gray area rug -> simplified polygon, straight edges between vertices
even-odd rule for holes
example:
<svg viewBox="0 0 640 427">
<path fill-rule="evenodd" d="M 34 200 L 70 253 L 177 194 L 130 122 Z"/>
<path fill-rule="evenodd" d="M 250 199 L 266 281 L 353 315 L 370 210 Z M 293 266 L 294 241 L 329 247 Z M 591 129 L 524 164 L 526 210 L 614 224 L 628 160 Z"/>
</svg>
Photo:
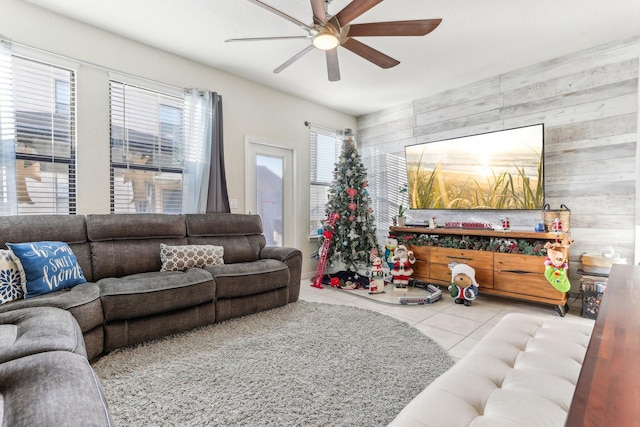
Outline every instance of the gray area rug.
<svg viewBox="0 0 640 427">
<path fill-rule="evenodd" d="M 385 315 L 357 308 L 300 301 L 280 308 L 115 351 L 99 359 L 94 366 L 104 388 L 111 412 L 117 426 L 386 426 L 402 408 L 428 384 L 454 363 L 444 349 L 409 325 Z"/>
</svg>

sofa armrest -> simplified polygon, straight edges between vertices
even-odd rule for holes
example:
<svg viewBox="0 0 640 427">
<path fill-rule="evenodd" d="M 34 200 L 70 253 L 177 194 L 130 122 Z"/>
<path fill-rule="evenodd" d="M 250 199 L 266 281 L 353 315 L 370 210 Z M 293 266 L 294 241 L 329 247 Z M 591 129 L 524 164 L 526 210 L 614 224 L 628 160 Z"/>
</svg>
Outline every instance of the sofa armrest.
<svg viewBox="0 0 640 427">
<path fill-rule="evenodd" d="M 407 404 L 388 427 L 425 427 L 481 425 L 486 426 L 547 425 L 564 426 L 589 342 L 593 325 L 586 322 L 556 317 L 541 317 L 529 314 L 511 313 L 503 317 L 469 352 Z"/>
<path fill-rule="evenodd" d="M 272 246 L 265 246 L 260 252 L 260 259 L 276 259 L 286 263 L 287 260 L 297 257 L 301 257 L 302 255 L 301 251 L 297 249 L 288 247 Z"/>
<path fill-rule="evenodd" d="M 289 294 L 289 303 L 297 301 L 299 296 L 302 265 L 302 252 L 298 249 L 288 247 L 266 246 L 260 251 L 260 259 L 276 259 L 286 264 L 289 270 L 290 277 L 288 286 Z"/>
</svg>

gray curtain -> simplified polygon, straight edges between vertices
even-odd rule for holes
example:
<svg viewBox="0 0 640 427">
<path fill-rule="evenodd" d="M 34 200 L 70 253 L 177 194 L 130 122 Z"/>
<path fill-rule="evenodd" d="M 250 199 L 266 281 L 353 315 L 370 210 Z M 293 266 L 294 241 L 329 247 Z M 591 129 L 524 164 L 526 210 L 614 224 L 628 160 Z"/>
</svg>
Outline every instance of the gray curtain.
<svg viewBox="0 0 640 427">
<path fill-rule="evenodd" d="M 208 194 L 206 208 L 206 213 L 215 213 L 220 212 L 225 213 L 230 213 L 230 207 L 227 188 L 224 159 L 223 140 L 223 120 L 222 99 L 217 93 L 213 92 L 212 95 L 213 111 L 212 118 L 213 124 L 212 129 L 210 170 L 208 188 Z"/>
</svg>

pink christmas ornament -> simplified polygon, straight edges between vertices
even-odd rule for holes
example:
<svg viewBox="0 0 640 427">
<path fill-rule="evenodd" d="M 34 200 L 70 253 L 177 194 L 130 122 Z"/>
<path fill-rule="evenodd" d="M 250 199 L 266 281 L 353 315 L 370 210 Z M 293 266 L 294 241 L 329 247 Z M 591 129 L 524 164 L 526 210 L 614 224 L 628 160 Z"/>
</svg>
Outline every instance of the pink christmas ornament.
<svg viewBox="0 0 640 427">
<path fill-rule="evenodd" d="M 358 206 L 354 203 L 351 203 L 348 205 L 348 209 L 352 211 L 355 211 L 357 207 Z"/>
<path fill-rule="evenodd" d="M 347 191 L 348 194 L 351 199 L 353 199 L 357 194 L 357 190 L 352 188 L 349 188 Z"/>
</svg>

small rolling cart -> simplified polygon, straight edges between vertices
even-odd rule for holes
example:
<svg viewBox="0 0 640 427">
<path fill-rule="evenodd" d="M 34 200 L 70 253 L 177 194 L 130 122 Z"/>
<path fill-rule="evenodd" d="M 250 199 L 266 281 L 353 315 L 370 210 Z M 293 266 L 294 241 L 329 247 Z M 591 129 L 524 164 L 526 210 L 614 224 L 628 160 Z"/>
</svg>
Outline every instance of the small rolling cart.
<svg viewBox="0 0 640 427">
<path fill-rule="evenodd" d="M 582 298 L 582 303 L 581 316 L 585 318 L 596 319 L 597 317 L 601 301 L 607 284 L 608 274 L 599 273 L 587 273 L 580 269 L 577 271 L 581 275 L 580 284 L 580 291 Z"/>
<path fill-rule="evenodd" d="M 587 318 L 596 319 L 597 317 L 600 305 L 607 283 L 610 271 L 613 264 L 626 264 L 626 258 L 620 258 L 619 255 L 615 254 L 613 248 L 609 247 L 609 254 L 590 254 L 586 253 L 581 256 L 582 268 L 577 271 L 581 276 L 581 284 L 580 288 L 582 297 L 582 305 L 581 316 Z"/>
</svg>

